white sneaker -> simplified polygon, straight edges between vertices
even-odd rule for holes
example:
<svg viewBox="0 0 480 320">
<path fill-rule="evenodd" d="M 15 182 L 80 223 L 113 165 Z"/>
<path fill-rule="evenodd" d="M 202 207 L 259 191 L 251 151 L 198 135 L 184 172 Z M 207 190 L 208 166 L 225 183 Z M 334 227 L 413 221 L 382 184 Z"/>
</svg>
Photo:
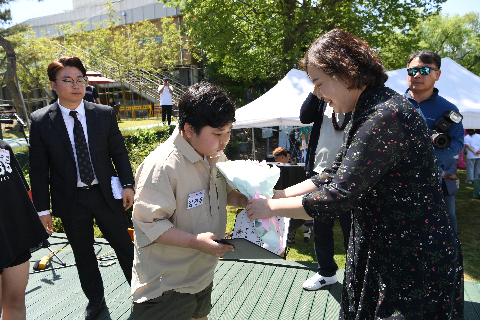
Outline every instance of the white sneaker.
<svg viewBox="0 0 480 320">
<path fill-rule="evenodd" d="M 326 277 L 322 276 L 317 273 L 314 273 L 316 274 L 312 277 L 306 280 L 303 284 L 303 288 L 306 290 L 313 291 L 318 290 L 323 287 L 329 285 L 333 284 L 337 282 L 337 278 L 336 275 L 330 277 Z"/>
<path fill-rule="evenodd" d="M 307 227 L 308 228 L 305 228 L 309 230 L 305 232 L 304 230 L 303 234 L 304 238 L 304 243 L 309 243 L 309 242 L 311 238 L 311 233 L 312 233 L 311 229 Z"/>
</svg>

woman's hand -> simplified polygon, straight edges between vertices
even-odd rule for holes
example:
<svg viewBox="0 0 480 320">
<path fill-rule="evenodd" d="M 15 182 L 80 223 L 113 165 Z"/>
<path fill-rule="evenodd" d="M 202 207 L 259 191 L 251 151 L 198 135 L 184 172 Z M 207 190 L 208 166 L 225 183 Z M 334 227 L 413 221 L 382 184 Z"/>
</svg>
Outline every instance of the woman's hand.
<svg viewBox="0 0 480 320">
<path fill-rule="evenodd" d="M 250 200 L 249 200 L 247 205 L 245 209 L 248 218 L 252 221 L 259 219 L 269 218 L 275 216 L 271 208 L 271 203 L 276 200 L 266 199 L 252 199 Z"/>
<path fill-rule="evenodd" d="M 274 193 L 272 198 L 275 199 L 286 198 L 285 191 L 286 190 L 274 190 Z"/>
</svg>

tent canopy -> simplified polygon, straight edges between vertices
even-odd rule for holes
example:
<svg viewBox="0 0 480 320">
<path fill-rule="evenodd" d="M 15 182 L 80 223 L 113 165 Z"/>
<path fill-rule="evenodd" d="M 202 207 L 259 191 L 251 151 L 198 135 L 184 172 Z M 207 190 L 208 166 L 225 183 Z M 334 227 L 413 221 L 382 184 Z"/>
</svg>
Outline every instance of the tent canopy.
<svg viewBox="0 0 480 320">
<path fill-rule="evenodd" d="M 293 69 L 270 90 L 254 101 L 236 111 L 236 121 L 233 125 L 233 129 L 244 128 L 280 126 L 306 126 L 299 121 L 300 109 L 304 100 L 313 89 L 313 85 L 305 71 Z M 480 128 L 480 78 L 449 58 L 443 58 L 441 68 L 442 72 L 439 80 L 434 86 L 439 89 L 439 94 L 443 97 L 457 106 L 463 116 L 463 125 L 465 129 L 473 129 Z M 408 87 L 406 68 L 387 72 L 389 78 L 385 85 L 403 95 Z"/>
<path fill-rule="evenodd" d="M 439 90 L 439 95 L 456 105 L 463 117 L 463 125 L 465 129 L 473 129 L 480 128 L 480 78 L 449 58 L 441 58 L 441 72 L 440 80 L 435 83 L 435 87 Z M 387 72 L 389 78 L 385 85 L 395 90 L 403 95 L 408 87 L 407 80 L 407 68 Z"/>
<path fill-rule="evenodd" d="M 233 125 L 233 129 L 244 128 L 282 126 L 304 126 L 299 119 L 300 109 L 304 100 L 313 89 L 313 85 L 306 72 L 295 69 L 291 69 L 288 74 L 271 89 L 262 96 L 236 111 L 236 121 Z"/>
<path fill-rule="evenodd" d="M 88 71 L 87 70 L 86 75 L 90 84 L 99 84 L 114 83 L 115 81 L 111 79 L 104 77 L 102 77 L 100 73 L 93 71 Z"/>
</svg>

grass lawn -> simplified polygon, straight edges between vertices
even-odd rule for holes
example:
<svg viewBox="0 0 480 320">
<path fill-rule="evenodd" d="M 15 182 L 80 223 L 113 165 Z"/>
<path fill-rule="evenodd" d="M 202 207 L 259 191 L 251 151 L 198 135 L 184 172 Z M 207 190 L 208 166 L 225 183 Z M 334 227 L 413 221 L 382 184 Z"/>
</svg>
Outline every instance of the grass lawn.
<svg viewBox="0 0 480 320">
<path fill-rule="evenodd" d="M 121 130 L 126 128 L 137 127 L 148 125 L 157 124 L 161 123 L 161 118 L 152 117 L 150 118 L 128 119 L 122 119 L 118 120 L 118 125 Z"/>
<path fill-rule="evenodd" d="M 459 193 L 455 194 L 458 236 L 461 241 L 464 261 L 464 265 L 465 281 L 471 281 L 480 282 L 480 234 L 479 230 L 480 222 L 480 199 L 473 198 L 473 185 L 465 184 L 466 176 L 466 170 L 458 170 L 458 177 L 460 180 L 460 188 Z"/>
<path fill-rule="evenodd" d="M 464 275 L 466 281 L 480 282 L 480 256 L 479 252 L 480 244 L 480 232 L 477 231 L 480 224 L 480 199 L 473 198 L 473 185 L 465 184 L 466 176 L 465 170 L 458 170 L 458 176 L 460 180 L 460 191 L 455 195 L 456 199 L 456 209 L 458 236 L 462 244 L 462 248 L 464 261 Z M 309 262 L 317 263 L 315 255 L 313 236 L 308 244 L 303 244 L 303 233 L 297 228 L 295 244 L 290 246 L 287 256 L 287 260 Z M 342 231 L 337 219 L 334 228 L 334 239 L 335 243 L 334 254 L 334 259 L 340 269 L 344 269 L 346 260 L 343 244 Z M 233 230 L 237 208 L 232 207 L 228 207 L 228 211 L 227 234 Z"/>
</svg>

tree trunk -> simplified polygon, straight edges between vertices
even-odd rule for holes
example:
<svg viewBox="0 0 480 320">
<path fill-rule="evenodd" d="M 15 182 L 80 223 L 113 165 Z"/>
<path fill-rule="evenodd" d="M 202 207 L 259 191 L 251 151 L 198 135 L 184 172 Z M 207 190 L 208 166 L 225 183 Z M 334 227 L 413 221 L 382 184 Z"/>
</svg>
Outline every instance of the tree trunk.
<svg viewBox="0 0 480 320">
<path fill-rule="evenodd" d="M 10 42 L 2 36 L 0 36 L 0 44 L 4 49 L 6 53 L 6 63 L 7 67 L 4 76 L 4 81 L 12 97 L 13 103 L 14 101 L 14 106 L 17 112 L 18 116 L 24 120 L 30 130 L 30 125 L 27 118 L 27 114 L 21 91 L 17 80 L 16 71 L 16 55 L 13 47 Z"/>
</svg>

